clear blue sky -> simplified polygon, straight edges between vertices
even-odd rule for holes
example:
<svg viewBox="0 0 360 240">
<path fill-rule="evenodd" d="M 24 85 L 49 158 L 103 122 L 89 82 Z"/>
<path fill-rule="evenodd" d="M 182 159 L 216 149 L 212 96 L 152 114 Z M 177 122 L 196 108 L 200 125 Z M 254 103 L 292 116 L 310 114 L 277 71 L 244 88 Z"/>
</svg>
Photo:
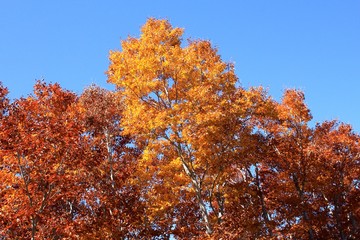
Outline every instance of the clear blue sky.
<svg viewBox="0 0 360 240">
<path fill-rule="evenodd" d="M 110 89 L 113 87 L 106 83 L 105 72 L 108 66 L 108 52 L 112 49 L 120 49 L 120 41 L 129 35 L 138 36 L 140 28 L 148 17 L 166 18 L 175 26 L 185 28 L 185 38 L 208 39 L 218 48 L 223 60 L 235 62 L 238 76 L 244 87 L 261 85 L 269 89 L 270 94 L 278 100 L 285 88 L 298 88 L 303 90 L 316 122 L 334 118 L 352 124 L 358 133 L 360 129 L 360 40 L 360 0 L 301 0 L 293 1 L 285 0 L 197 1 L 193 0 L 171 1 L 110 1 L 72 0 L 52 1 L 0 0 L 0 81 L 10 89 L 12 99 L 29 94 L 36 79 L 44 78 L 48 82 L 58 82 L 65 88 L 80 94 L 84 87 L 94 83 Z"/>
</svg>

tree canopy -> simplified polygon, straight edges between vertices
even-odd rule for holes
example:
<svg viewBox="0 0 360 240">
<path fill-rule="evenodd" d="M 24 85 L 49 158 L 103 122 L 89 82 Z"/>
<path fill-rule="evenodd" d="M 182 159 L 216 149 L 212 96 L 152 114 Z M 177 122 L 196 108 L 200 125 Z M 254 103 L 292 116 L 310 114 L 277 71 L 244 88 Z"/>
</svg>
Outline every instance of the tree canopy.
<svg viewBox="0 0 360 240">
<path fill-rule="evenodd" d="M 305 102 L 305 93 L 295 89 L 285 90 L 281 101 L 276 101 L 261 87 L 244 88 L 238 83 L 233 64 L 224 62 L 209 41 L 193 40 L 183 43 L 183 29 L 172 27 L 168 21 L 150 18 L 141 29 L 140 38 L 130 37 L 121 42 L 121 50 L 110 52 L 110 64 L 107 72 L 108 82 L 117 86 L 113 92 L 93 85 L 87 88 L 79 95 L 64 89 L 58 84 L 48 84 L 39 80 L 34 86 L 34 92 L 27 97 L 11 100 L 7 97 L 8 89 L 0 84 L 0 239 L 284 239 L 360 239 L 360 178 L 360 135 L 353 131 L 350 125 L 331 120 L 311 126 L 312 115 Z"/>
</svg>

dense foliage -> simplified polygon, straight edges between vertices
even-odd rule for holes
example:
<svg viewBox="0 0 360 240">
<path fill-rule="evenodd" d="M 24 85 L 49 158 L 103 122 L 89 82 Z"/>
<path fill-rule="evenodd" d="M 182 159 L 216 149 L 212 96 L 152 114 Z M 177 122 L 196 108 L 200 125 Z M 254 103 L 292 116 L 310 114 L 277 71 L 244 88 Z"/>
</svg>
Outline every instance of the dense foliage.
<svg viewBox="0 0 360 240">
<path fill-rule="evenodd" d="M 122 50 L 110 52 L 110 65 L 107 73 L 109 83 L 115 84 L 117 90 L 111 91 L 90 85 L 80 96 L 61 88 L 58 84 L 35 83 L 33 94 L 10 102 L 6 87 L 0 86 L 0 239 L 258 239 L 360 239 L 360 136 L 352 130 L 350 125 L 335 121 L 327 121 L 310 128 L 311 114 L 302 91 L 287 89 L 280 102 L 275 101 L 261 88 L 245 89 L 239 86 L 233 65 L 222 61 L 216 49 L 206 40 L 189 41 L 185 47 L 182 40 L 183 30 L 172 26 L 165 20 L 149 19 L 143 27 L 139 38 L 130 37 L 122 42 Z"/>
</svg>

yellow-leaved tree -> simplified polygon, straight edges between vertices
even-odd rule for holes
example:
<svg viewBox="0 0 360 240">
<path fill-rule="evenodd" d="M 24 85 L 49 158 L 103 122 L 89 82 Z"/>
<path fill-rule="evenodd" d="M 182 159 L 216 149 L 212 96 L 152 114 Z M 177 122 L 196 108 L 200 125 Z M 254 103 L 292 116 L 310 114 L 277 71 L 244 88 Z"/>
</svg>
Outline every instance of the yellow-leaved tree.
<svg viewBox="0 0 360 240">
<path fill-rule="evenodd" d="M 156 228 L 161 229 L 162 234 L 193 230 L 195 234 L 201 232 L 212 233 L 214 225 L 221 223 L 226 199 L 226 181 L 232 169 L 251 164 L 248 150 L 251 144 L 256 144 L 256 139 L 250 119 L 255 115 L 264 99 L 263 91 L 255 89 L 247 91 L 236 86 L 237 80 L 233 65 L 222 61 L 216 50 L 209 41 L 189 41 L 187 46 L 182 45 L 182 29 L 172 27 L 168 21 L 164 20 L 149 19 L 141 29 L 142 35 L 138 38 L 130 37 L 122 42 L 122 50 L 110 52 L 110 64 L 108 72 L 108 81 L 116 85 L 120 97 L 125 107 L 122 122 L 124 133 L 135 136 L 136 143 L 143 148 L 138 171 L 139 183 L 148 185 L 143 197 L 148 200 L 149 208 L 147 215 L 152 223 L 158 221 Z M 186 222 L 181 223 L 181 205 L 190 201 L 195 202 L 190 213 L 188 206 Z M 169 221 L 164 225 L 172 227 L 166 229 L 160 226 L 164 221 Z M 198 217 L 199 219 L 189 220 L 189 216 Z"/>
</svg>

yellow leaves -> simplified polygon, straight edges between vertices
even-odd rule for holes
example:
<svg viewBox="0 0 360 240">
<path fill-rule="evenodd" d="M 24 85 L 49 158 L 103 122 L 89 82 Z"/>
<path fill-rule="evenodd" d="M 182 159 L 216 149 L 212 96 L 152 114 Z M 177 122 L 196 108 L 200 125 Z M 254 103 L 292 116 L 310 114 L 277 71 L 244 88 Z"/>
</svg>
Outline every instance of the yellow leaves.
<svg viewBox="0 0 360 240">
<path fill-rule="evenodd" d="M 169 166 L 170 169 L 179 170 L 180 170 L 182 166 L 182 162 L 180 158 L 181 157 L 176 157 L 178 158 L 173 159 L 168 166 Z"/>
<path fill-rule="evenodd" d="M 158 175 L 163 178 L 167 178 L 167 176 L 171 176 L 169 177 L 173 179 L 173 176 L 177 175 L 182 172 L 182 163 L 179 157 L 176 158 L 174 155 L 174 159 L 171 160 L 167 163 L 161 163 L 162 166 L 161 167 L 159 170 Z"/>
<path fill-rule="evenodd" d="M 148 166 L 153 164 L 151 163 L 156 160 L 156 155 L 157 153 L 152 149 L 148 146 L 143 152 L 141 160 L 138 165 L 144 169 L 148 167 Z"/>
<path fill-rule="evenodd" d="M 173 28 L 168 21 L 164 20 L 157 20 L 152 18 L 151 17 L 141 29 L 142 34 L 140 39 L 145 42 L 149 44 L 154 44 L 158 46 L 166 45 L 167 46 L 172 46 L 179 45 L 180 43 L 180 38 L 183 33 L 183 30 L 179 28 Z"/>
</svg>

